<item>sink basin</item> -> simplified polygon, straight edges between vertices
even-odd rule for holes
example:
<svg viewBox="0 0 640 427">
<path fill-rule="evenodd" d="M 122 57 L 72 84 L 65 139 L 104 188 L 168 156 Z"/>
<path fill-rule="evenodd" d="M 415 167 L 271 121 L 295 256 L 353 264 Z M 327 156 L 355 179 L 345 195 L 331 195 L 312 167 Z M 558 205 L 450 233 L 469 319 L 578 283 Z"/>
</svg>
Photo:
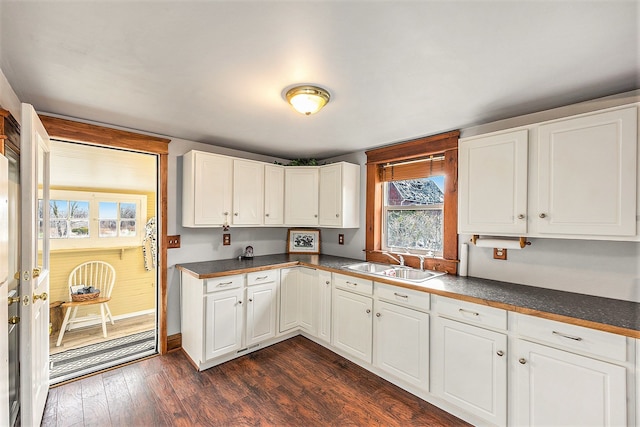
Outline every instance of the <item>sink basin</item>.
<svg viewBox="0 0 640 427">
<path fill-rule="evenodd" d="M 360 272 L 369 273 L 381 273 L 390 269 L 393 269 L 393 266 L 389 265 L 369 262 L 363 262 L 346 266 L 346 268 L 352 270 Z"/>
<path fill-rule="evenodd" d="M 428 271 L 424 271 L 404 266 L 398 266 L 383 264 L 368 262 L 362 262 L 345 266 L 345 268 L 351 270 L 376 276 L 399 279 L 414 282 L 422 282 L 441 275 L 446 274 L 442 272 Z"/>
</svg>

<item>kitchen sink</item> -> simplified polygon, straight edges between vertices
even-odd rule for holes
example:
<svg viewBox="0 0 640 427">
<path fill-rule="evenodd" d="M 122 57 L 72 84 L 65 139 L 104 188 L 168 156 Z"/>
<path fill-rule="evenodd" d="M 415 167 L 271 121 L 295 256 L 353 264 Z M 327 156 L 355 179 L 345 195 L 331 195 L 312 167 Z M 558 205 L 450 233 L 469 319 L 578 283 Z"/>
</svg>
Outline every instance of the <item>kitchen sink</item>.
<svg viewBox="0 0 640 427">
<path fill-rule="evenodd" d="M 444 274 L 443 272 L 429 271 L 416 269 L 404 266 L 391 265 L 368 262 L 362 262 L 345 266 L 345 268 L 351 270 L 375 276 L 391 278 L 413 282 L 422 282 Z"/>
</svg>

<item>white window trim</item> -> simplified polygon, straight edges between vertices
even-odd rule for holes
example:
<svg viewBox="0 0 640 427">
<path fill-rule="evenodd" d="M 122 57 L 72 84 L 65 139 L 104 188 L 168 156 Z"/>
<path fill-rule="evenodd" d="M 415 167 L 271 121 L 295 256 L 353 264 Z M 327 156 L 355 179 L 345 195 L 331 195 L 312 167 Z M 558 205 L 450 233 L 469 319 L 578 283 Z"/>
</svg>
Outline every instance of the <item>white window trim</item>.
<svg viewBox="0 0 640 427">
<path fill-rule="evenodd" d="M 145 234 L 145 229 L 147 214 L 147 196 L 142 194 L 128 194 L 101 192 L 81 191 L 59 190 L 50 190 L 50 200 L 66 200 L 89 201 L 89 237 L 83 238 L 72 238 L 58 239 L 50 238 L 50 247 L 51 251 L 69 249 L 108 248 L 120 248 L 141 245 Z M 98 211 L 100 202 L 117 202 L 136 203 L 136 218 L 137 231 L 136 236 L 130 237 L 98 237 L 99 231 L 99 218 Z"/>
</svg>

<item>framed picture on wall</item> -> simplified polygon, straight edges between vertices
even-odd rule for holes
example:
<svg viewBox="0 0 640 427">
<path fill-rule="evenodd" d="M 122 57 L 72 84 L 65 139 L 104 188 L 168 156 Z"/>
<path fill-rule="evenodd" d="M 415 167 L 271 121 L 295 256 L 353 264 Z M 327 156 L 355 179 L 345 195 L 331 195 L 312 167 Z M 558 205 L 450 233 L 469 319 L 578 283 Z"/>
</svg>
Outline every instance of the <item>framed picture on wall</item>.
<svg viewBox="0 0 640 427">
<path fill-rule="evenodd" d="M 320 229 L 305 229 L 293 228 L 288 230 L 287 247 L 287 253 L 314 254 L 320 254 Z"/>
</svg>

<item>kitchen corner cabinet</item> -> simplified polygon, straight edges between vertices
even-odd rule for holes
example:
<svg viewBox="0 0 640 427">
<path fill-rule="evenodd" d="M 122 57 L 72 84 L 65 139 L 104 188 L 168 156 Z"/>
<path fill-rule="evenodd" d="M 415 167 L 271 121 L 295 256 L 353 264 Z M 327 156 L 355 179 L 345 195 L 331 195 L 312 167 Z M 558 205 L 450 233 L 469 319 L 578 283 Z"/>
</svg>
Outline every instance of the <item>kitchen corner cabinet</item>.
<svg viewBox="0 0 640 427">
<path fill-rule="evenodd" d="M 459 233 L 511 233 L 524 235 L 527 231 L 527 176 L 528 154 L 528 130 L 521 130 L 510 132 L 459 141 Z"/>
<path fill-rule="evenodd" d="M 360 178 L 360 166 L 353 164 L 342 162 L 332 164 L 319 167 L 319 225 L 327 227 L 352 228 L 358 228 L 359 224 Z"/>
<path fill-rule="evenodd" d="M 263 221 L 264 201 L 264 164 L 260 162 L 237 159 L 233 159 L 233 216 L 231 220 L 233 225 L 261 225 Z"/>
<path fill-rule="evenodd" d="M 459 196 L 459 231 L 466 234 L 490 234 L 494 235 L 612 240 L 638 240 L 640 236 L 637 226 L 639 179 L 637 174 L 638 160 L 638 106 L 628 106 L 538 123 L 517 129 L 460 139 Z"/>
<path fill-rule="evenodd" d="M 283 166 L 275 165 L 264 165 L 264 225 L 280 226 L 284 224 L 284 178 L 285 172 Z"/>
<path fill-rule="evenodd" d="M 183 156 L 182 225 L 186 227 L 208 227 L 223 224 L 226 220 L 231 221 L 232 201 L 233 158 L 197 151 L 190 151 Z"/>
<path fill-rule="evenodd" d="M 303 226 L 318 225 L 318 205 L 319 175 L 317 167 L 285 167 L 285 223 L 289 225 L 298 225 Z"/>
<path fill-rule="evenodd" d="M 302 267 L 295 267 L 282 269 L 281 274 L 280 297 L 280 324 L 279 331 L 283 333 L 294 329 L 299 328 L 315 336 L 317 332 L 318 300 L 318 294 L 317 271 L 313 269 Z"/>
</svg>

